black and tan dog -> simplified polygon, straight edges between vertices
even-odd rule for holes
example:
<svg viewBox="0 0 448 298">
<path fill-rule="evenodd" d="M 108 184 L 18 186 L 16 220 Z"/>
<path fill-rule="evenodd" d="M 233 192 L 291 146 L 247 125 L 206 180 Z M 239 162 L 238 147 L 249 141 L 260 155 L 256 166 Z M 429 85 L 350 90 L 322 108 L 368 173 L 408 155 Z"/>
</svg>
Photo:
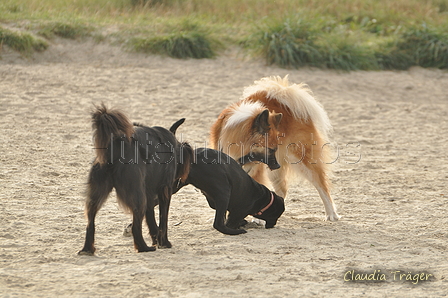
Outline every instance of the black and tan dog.
<svg viewBox="0 0 448 298">
<path fill-rule="evenodd" d="M 168 248 L 172 246 L 167 237 L 167 229 L 168 213 L 174 182 L 179 180 L 184 181 L 188 174 L 192 156 L 192 148 L 187 144 L 178 142 L 174 135 L 178 126 L 183 123 L 184 119 L 180 120 L 173 125 L 170 130 L 160 127 L 147 127 L 137 124 L 133 125 L 121 111 L 108 109 L 103 105 L 96 108 L 92 116 L 96 154 L 96 158 L 89 174 L 86 207 L 87 223 L 85 244 L 79 254 L 91 255 L 95 252 L 94 241 L 95 225 L 94 220 L 98 211 L 106 200 L 111 191 L 115 188 L 119 203 L 133 213 L 132 233 L 134 238 L 134 247 L 139 252 L 152 251 L 156 249 L 155 245 Z M 148 246 L 145 242 L 142 235 L 142 221 L 145 216 L 149 228 L 153 246 Z M 159 203 L 159 227 L 155 220 L 154 207 Z"/>
<path fill-rule="evenodd" d="M 272 228 L 285 210 L 284 199 L 257 182 L 246 173 L 238 163 L 229 156 L 220 151 L 204 148 L 199 148 L 194 151 L 194 160 L 190 167 L 190 171 L 188 177 L 184 182 L 179 180 L 177 187 L 176 192 L 185 185 L 190 184 L 200 189 L 206 197 L 210 207 L 216 210 L 213 227 L 224 234 L 235 235 L 247 232 L 239 227 L 244 223 L 244 218 L 248 215 L 252 215 L 255 217 L 266 221 L 265 228 Z M 263 156 L 254 156 L 251 158 L 247 156 L 240 160 L 241 163 L 263 159 Z M 276 169 L 278 165 L 276 161 L 266 157 L 265 159 L 271 169 Z M 226 221 L 226 214 L 228 210 L 229 212 Z"/>
</svg>

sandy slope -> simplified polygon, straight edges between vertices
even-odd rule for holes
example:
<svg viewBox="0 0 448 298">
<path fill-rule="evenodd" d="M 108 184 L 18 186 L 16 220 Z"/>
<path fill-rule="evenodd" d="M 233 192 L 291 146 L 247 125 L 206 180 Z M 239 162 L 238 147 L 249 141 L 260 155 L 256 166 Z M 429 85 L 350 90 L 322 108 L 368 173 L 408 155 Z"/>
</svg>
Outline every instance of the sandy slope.
<svg viewBox="0 0 448 298">
<path fill-rule="evenodd" d="M 2 297 L 32 296 L 189 297 L 345 297 L 374 296 L 439 297 L 448 294 L 447 230 L 448 190 L 448 72 L 416 68 L 401 72 L 361 72 L 341 73 L 311 69 L 289 70 L 265 66 L 261 63 L 244 61 L 233 55 L 211 60 L 179 60 L 122 53 L 119 49 L 86 43 L 82 45 L 60 41 L 32 60 L 23 60 L 4 50 L 0 64 L 0 228 L 0 292 Z M 339 159 L 335 162 L 334 195 L 342 220 L 336 223 L 325 222 L 323 206 L 315 190 L 307 183 L 296 184 L 287 198 L 287 209 L 275 229 L 267 230 L 254 226 L 243 236 L 226 236 L 213 229 L 210 219 L 215 215 L 203 196 L 190 186 L 173 197 L 169 226 L 169 236 L 174 248 L 139 254 L 133 250 L 132 239 L 122 236 L 122 231 L 131 218 L 117 207 L 115 196 L 111 197 L 97 217 L 97 256 L 89 257 L 75 255 L 83 245 L 86 220 L 83 213 L 85 181 L 93 155 L 89 111 L 94 103 L 104 102 L 125 109 L 133 120 L 147 124 L 167 126 L 183 116 L 188 120 L 178 131 L 181 138 L 197 146 L 204 146 L 210 125 L 223 108 L 241 96 L 243 88 L 262 76 L 289 74 L 291 82 L 307 82 L 326 109 L 334 125 L 334 145 L 339 148 Z M 346 282 L 350 270 L 369 274 L 380 269 L 387 282 Z M 393 280 L 395 270 L 405 274 L 428 273 L 433 275 L 428 283 Z"/>
</svg>

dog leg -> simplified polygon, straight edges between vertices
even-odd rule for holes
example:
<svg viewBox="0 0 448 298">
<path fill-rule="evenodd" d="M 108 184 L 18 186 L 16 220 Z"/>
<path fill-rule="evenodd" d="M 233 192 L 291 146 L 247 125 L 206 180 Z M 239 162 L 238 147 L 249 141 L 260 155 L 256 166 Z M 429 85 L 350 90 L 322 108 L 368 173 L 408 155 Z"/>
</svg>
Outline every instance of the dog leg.
<svg viewBox="0 0 448 298">
<path fill-rule="evenodd" d="M 242 234 L 247 232 L 247 231 L 243 229 L 233 228 L 228 227 L 225 222 L 226 212 L 226 210 L 221 208 L 219 209 L 217 208 L 216 210 L 214 223 L 213 226 L 214 228 L 224 234 L 231 235 L 237 235 Z M 239 218 L 238 222 L 239 223 L 234 226 L 240 226 L 241 220 L 241 218 Z"/>
<path fill-rule="evenodd" d="M 150 187 L 147 187 L 146 190 L 147 208 L 145 216 L 146 220 L 146 221 L 152 241 L 152 246 L 156 247 L 157 245 L 157 237 L 159 229 L 157 223 L 155 219 L 155 215 L 154 210 L 155 206 L 158 205 L 158 198 L 156 194 L 154 194 Z"/>
<path fill-rule="evenodd" d="M 134 245 L 135 249 L 139 252 L 145 252 L 154 251 L 157 249 L 153 246 L 149 247 L 146 243 L 143 238 L 142 232 L 142 228 L 143 214 L 139 211 L 135 212 L 134 211 L 132 227 L 132 232 L 134 239 Z"/>
<path fill-rule="evenodd" d="M 229 212 L 226 224 L 227 229 L 230 229 L 236 231 L 238 235 L 239 234 L 246 233 L 247 231 L 243 229 L 239 229 L 239 226 L 240 228 L 242 222 L 247 214 L 247 213 L 238 212 L 239 210 L 233 210 Z"/>
<path fill-rule="evenodd" d="M 80 255 L 93 255 L 95 251 L 94 243 L 95 225 L 95 217 L 98 211 L 106 200 L 113 187 L 112 181 L 106 170 L 106 167 L 97 164 L 92 167 L 89 175 L 88 182 L 88 193 L 86 203 L 86 213 L 88 222 L 86 230 L 86 235 L 84 247 L 77 253 Z"/>
<path fill-rule="evenodd" d="M 142 223 L 145 213 L 147 209 L 147 202 L 145 193 L 143 190 L 145 187 L 138 182 L 141 180 L 131 176 L 131 174 L 128 174 L 128 180 L 126 184 L 122 181 L 115 183 L 115 187 L 118 199 L 121 204 L 131 210 L 133 215 L 132 229 L 132 233 L 134 241 L 134 245 L 135 249 L 139 252 L 143 252 L 154 251 L 156 247 L 148 247 L 142 235 Z"/>
<path fill-rule="evenodd" d="M 168 239 L 167 233 L 168 225 L 168 215 L 171 197 L 172 193 L 172 189 L 167 186 L 164 186 L 158 195 L 159 199 L 159 228 L 158 232 L 157 241 L 159 248 L 171 248 L 172 246 Z"/>
<path fill-rule="evenodd" d="M 154 251 L 157 249 L 153 246 L 149 247 L 144 240 L 142 233 L 142 223 L 144 215 L 150 208 L 148 208 L 147 203 L 146 195 L 141 190 L 137 188 L 133 194 L 136 196 L 132 201 L 134 205 L 132 209 L 133 211 L 133 218 L 132 231 L 134 239 L 134 247 L 139 252 L 143 252 Z M 152 207 L 153 211 L 153 205 L 148 207 Z"/>
<path fill-rule="evenodd" d="M 159 229 L 155 220 L 154 205 L 155 204 L 148 204 L 148 207 L 146 213 L 146 222 L 148 226 L 150 235 L 152 240 L 152 245 L 155 247 L 157 244 L 157 237 L 159 230 Z"/>
<path fill-rule="evenodd" d="M 230 235 L 238 235 L 247 232 L 243 229 L 238 229 L 244 218 L 246 214 L 238 217 L 232 217 L 231 221 L 232 227 L 228 227 L 229 220 L 226 224 L 226 218 L 227 208 L 229 204 L 230 192 L 224 192 L 218 196 L 212 199 L 215 203 L 215 217 L 213 227 L 222 233 Z M 230 212 L 229 215 L 230 217 Z"/>
</svg>

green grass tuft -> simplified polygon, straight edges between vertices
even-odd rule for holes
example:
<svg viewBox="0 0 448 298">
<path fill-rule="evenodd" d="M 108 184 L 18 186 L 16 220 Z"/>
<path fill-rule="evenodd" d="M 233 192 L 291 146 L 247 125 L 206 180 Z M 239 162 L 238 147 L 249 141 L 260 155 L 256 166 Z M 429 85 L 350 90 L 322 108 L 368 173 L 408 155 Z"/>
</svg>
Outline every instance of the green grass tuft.
<svg viewBox="0 0 448 298">
<path fill-rule="evenodd" d="M 190 58 L 200 59 L 203 58 L 212 58 L 216 56 L 216 51 L 221 45 L 218 41 L 210 37 L 206 30 L 198 23 L 188 19 L 184 19 L 173 24 L 167 24 L 166 27 L 167 32 L 163 32 L 158 34 L 150 33 L 145 33 L 149 36 L 131 38 L 127 43 L 128 47 L 135 51 L 154 54 L 166 55 L 170 57 L 183 59 Z"/>
<path fill-rule="evenodd" d="M 257 52 L 264 56 L 268 64 L 275 64 L 284 67 L 297 67 L 311 65 L 316 61 L 321 59 L 321 55 L 316 47 L 314 34 L 308 23 L 299 21 L 295 22 L 288 21 L 280 24 L 271 24 L 253 35 L 245 42 L 246 46 L 258 48 Z"/>
<path fill-rule="evenodd" d="M 213 58 L 216 54 L 212 47 L 212 42 L 205 36 L 197 32 L 180 32 L 167 35 L 148 38 L 132 38 L 130 42 L 134 51 L 156 54 L 167 55 L 174 58 L 193 58 L 197 59 L 206 58 Z"/>
<path fill-rule="evenodd" d="M 130 3 L 134 6 L 139 6 L 143 7 L 145 6 L 164 5 L 168 5 L 172 4 L 173 0 L 130 0 Z"/>
<path fill-rule="evenodd" d="M 358 70 L 376 70 L 380 68 L 375 58 L 374 52 L 374 48 L 368 40 L 369 34 L 358 32 L 358 34 L 354 34 L 349 31 L 336 31 L 320 35 L 317 42 L 317 48 L 320 54 L 321 59 L 315 66 L 322 68 L 336 69 L 345 71 Z"/>
<path fill-rule="evenodd" d="M 376 53 L 377 60 L 382 69 L 398 69 L 405 70 L 412 66 L 418 66 L 444 69 L 448 68 L 448 35 L 445 30 L 432 28 L 425 25 L 409 27 L 401 33 L 391 42 Z"/>
<path fill-rule="evenodd" d="M 13 31 L 0 27 L 0 45 L 4 45 L 24 55 L 30 55 L 34 51 L 43 51 L 47 49 L 48 45 L 45 41 L 36 38 L 29 34 L 25 32 L 17 32 Z"/>
<path fill-rule="evenodd" d="M 248 38 L 243 44 L 254 49 L 257 54 L 263 56 L 268 64 L 275 64 L 284 67 L 298 68 L 305 66 L 345 70 L 372 69 L 378 69 L 373 52 L 368 46 L 360 42 L 357 37 L 351 36 L 344 27 L 340 28 L 334 28 L 326 22 L 321 22 L 317 21 L 314 23 L 302 19 L 297 21 L 289 21 L 279 24 L 269 24 Z"/>
<path fill-rule="evenodd" d="M 268 24 L 249 37 L 244 43 L 253 49 L 257 54 L 265 58 L 267 63 L 287 67 L 297 68 L 307 66 L 344 70 L 348 71 L 353 70 L 406 69 L 413 66 L 440 68 L 448 68 L 448 35 L 447 30 L 432 28 L 425 25 L 410 27 L 405 29 L 390 31 L 386 38 L 390 42 L 383 42 L 384 37 L 378 36 L 380 31 L 384 34 L 385 30 L 370 30 L 369 21 L 361 22 L 360 30 L 353 31 L 353 23 L 352 19 L 348 24 L 334 24 L 330 22 L 308 21 L 300 20 L 293 22 L 288 21 L 281 24 Z"/>
<path fill-rule="evenodd" d="M 50 39 L 56 36 L 69 39 L 76 39 L 85 37 L 90 36 L 93 31 L 93 28 L 89 26 L 83 24 L 75 23 L 52 22 L 41 26 L 41 28 L 38 32 L 38 34 L 48 39 Z"/>
</svg>

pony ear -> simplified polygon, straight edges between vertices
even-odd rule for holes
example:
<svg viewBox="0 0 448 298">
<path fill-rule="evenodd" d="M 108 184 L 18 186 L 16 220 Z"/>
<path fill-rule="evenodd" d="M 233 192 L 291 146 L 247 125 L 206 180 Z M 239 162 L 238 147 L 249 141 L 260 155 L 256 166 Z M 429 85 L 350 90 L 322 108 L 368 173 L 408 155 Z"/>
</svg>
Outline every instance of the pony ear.
<svg viewBox="0 0 448 298">
<path fill-rule="evenodd" d="M 274 117 L 273 122 L 273 123 L 276 129 L 278 129 L 279 124 L 283 116 L 283 114 L 281 113 L 276 113 L 275 115 L 274 113 L 273 119 Z"/>
<path fill-rule="evenodd" d="M 270 110 L 266 109 L 257 116 L 253 124 L 253 129 L 257 132 L 261 134 L 263 134 L 268 133 L 270 129 L 269 118 L 269 111 Z"/>
</svg>

